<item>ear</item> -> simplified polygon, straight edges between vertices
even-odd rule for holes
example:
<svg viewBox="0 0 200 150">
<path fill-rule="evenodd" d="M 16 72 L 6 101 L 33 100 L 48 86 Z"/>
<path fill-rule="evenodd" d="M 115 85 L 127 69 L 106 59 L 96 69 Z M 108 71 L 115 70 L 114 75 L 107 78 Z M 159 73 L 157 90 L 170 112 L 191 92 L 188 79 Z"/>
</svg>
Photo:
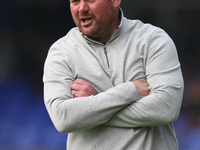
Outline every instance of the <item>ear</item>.
<svg viewBox="0 0 200 150">
<path fill-rule="evenodd" d="M 120 6 L 121 2 L 121 0 L 111 0 L 113 4 L 113 7 L 118 8 Z"/>
</svg>

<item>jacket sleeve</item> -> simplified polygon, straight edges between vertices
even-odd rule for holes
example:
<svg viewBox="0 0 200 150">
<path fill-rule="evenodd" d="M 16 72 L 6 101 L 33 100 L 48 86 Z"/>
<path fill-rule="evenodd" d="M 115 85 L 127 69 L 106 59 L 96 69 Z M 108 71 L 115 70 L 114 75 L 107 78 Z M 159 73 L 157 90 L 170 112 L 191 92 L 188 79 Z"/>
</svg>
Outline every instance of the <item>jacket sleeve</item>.
<svg viewBox="0 0 200 150">
<path fill-rule="evenodd" d="M 183 92 L 183 88 L 184 84 L 179 61 L 175 46 L 173 42 L 169 36 L 162 30 L 159 30 L 154 32 L 152 36 L 148 46 L 146 46 L 147 54 L 145 59 L 146 79 L 149 85 L 150 95 L 142 98 L 126 107 L 114 115 L 106 124 L 110 126 L 125 127 L 135 127 L 150 126 L 168 124 L 173 123 L 177 118 L 179 114 L 182 101 Z"/>
<path fill-rule="evenodd" d="M 133 83 L 131 82 L 123 83 L 115 87 L 111 88 L 106 91 L 94 96 L 78 98 L 73 98 L 71 94 L 71 85 L 75 79 L 74 75 L 73 70 L 66 62 L 67 57 L 64 57 L 61 51 L 62 47 L 58 44 L 54 44 L 50 49 L 44 67 L 44 73 L 43 77 L 44 87 L 44 102 L 51 119 L 54 125 L 59 132 L 66 133 L 72 132 L 80 130 L 84 130 L 95 127 L 108 121 L 115 114 L 126 106 L 132 103 L 136 100 L 139 99 L 137 91 Z M 130 93 L 125 95 L 124 93 Z"/>
</svg>

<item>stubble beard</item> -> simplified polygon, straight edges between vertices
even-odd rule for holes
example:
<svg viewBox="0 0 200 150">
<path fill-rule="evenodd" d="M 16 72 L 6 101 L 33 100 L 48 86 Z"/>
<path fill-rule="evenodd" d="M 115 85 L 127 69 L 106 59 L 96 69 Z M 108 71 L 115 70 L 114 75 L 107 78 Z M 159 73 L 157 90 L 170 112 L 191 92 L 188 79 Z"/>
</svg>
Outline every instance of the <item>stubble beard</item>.
<svg viewBox="0 0 200 150">
<path fill-rule="evenodd" d="M 83 34 L 90 38 L 94 40 L 102 42 L 100 41 L 104 40 L 103 41 L 106 39 L 109 39 L 112 34 L 114 30 L 113 30 L 114 28 L 117 29 L 114 27 L 111 27 L 113 24 L 115 18 L 112 14 L 114 13 L 110 10 L 112 9 L 109 9 L 110 13 L 109 11 L 110 17 L 109 17 L 110 19 L 106 21 L 97 22 L 95 19 L 91 27 L 88 27 L 88 30 L 87 27 L 82 27 L 80 22 L 80 25 L 78 21 L 76 22 L 75 23 L 79 29 L 82 34 Z"/>
<path fill-rule="evenodd" d="M 98 37 L 101 37 L 102 29 L 101 25 L 97 23 L 94 25 L 92 26 L 94 27 L 88 27 L 90 28 L 89 31 L 85 31 L 89 29 L 85 28 L 87 29 L 83 29 L 86 27 L 81 27 L 80 25 L 79 29 L 83 34 L 90 38 L 94 39 L 98 39 Z"/>
<path fill-rule="evenodd" d="M 101 41 L 99 42 L 106 40 L 104 39 L 109 39 L 112 34 L 112 33 L 109 29 L 112 24 L 112 17 L 108 22 L 106 26 L 105 23 L 106 22 L 99 22 L 92 26 L 94 27 L 90 29 L 90 32 L 84 31 L 84 30 L 81 26 L 79 29 L 83 34 L 92 39 L 97 41 Z"/>
</svg>

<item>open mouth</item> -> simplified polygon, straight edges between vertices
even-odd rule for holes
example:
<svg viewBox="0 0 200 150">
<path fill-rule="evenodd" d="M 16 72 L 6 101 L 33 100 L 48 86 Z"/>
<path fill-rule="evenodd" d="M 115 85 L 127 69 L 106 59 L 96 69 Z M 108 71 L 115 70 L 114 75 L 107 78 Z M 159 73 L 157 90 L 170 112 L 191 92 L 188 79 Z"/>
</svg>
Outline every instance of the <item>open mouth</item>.
<svg viewBox="0 0 200 150">
<path fill-rule="evenodd" d="M 91 21 L 93 19 L 89 18 L 86 18 L 88 19 L 86 19 L 84 18 L 80 20 L 84 23 L 87 23 Z"/>
<path fill-rule="evenodd" d="M 93 21 L 94 21 L 93 17 L 89 16 L 81 16 L 80 18 L 80 22 L 81 26 L 86 28 L 92 25 Z"/>
</svg>

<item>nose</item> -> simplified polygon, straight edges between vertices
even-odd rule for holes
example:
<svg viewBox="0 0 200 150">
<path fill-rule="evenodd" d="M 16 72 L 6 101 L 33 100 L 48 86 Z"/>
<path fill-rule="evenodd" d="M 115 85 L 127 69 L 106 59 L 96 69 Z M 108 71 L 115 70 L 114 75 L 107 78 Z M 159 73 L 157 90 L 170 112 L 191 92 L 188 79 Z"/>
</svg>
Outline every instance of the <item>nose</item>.
<svg viewBox="0 0 200 150">
<path fill-rule="evenodd" d="M 81 13 L 86 12 L 90 9 L 89 8 L 87 2 L 83 0 L 84 1 L 80 1 L 79 10 L 79 12 L 83 12 Z"/>
</svg>

